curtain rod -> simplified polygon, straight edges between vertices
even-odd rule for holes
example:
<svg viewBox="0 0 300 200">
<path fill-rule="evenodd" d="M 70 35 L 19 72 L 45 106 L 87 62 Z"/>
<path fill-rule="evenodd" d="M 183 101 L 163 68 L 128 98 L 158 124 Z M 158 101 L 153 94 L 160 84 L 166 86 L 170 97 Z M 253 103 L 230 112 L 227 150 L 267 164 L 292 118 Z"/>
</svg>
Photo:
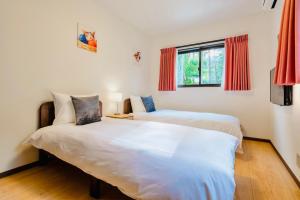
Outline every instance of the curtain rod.
<svg viewBox="0 0 300 200">
<path fill-rule="evenodd" d="M 220 40 L 206 41 L 208 42 L 196 43 L 187 45 L 179 46 L 175 47 L 178 49 L 179 48 L 183 48 L 193 46 L 206 44 L 218 42 L 223 42 L 226 40 L 224 39 L 218 39 Z"/>
</svg>

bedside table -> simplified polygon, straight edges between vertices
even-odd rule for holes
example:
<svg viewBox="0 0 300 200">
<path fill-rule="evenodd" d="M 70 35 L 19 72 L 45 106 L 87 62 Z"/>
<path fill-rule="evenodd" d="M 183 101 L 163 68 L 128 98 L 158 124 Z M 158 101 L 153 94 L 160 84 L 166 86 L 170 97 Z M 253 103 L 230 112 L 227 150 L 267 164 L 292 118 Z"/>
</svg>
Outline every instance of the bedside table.
<svg viewBox="0 0 300 200">
<path fill-rule="evenodd" d="M 120 115 L 112 114 L 108 114 L 110 115 L 106 115 L 106 117 L 120 119 L 124 119 L 133 120 L 133 115 L 127 114 L 118 114 Z"/>
</svg>

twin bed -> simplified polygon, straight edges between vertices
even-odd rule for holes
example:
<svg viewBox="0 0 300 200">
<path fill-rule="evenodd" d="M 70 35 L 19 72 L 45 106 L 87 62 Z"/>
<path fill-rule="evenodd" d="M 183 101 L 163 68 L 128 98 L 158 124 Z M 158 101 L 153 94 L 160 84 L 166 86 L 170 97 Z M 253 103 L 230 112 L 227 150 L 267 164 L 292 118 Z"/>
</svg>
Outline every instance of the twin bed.
<svg viewBox="0 0 300 200">
<path fill-rule="evenodd" d="M 157 110 L 153 112 L 140 112 L 142 111 L 135 112 L 130 99 L 125 99 L 124 104 L 124 114 L 133 114 L 133 119 L 136 120 L 150 121 L 166 123 L 181 125 L 187 126 L 204 129 L 220 131 L 231 135 L 236 137 L 239 141 L 239 145 L 237 151 L 239 153 L 243 153 L 242 144 L 243 136 L 239 119 L 233 116 L 213 113 L 195 112 L 184 111 L 170 110 Z"/>
<path fill-rule="evenodd" d="M 41 159 L 45 158 L 44 154 L 47 152 L 70 164 L 75 166 L 92 176 L 91 193 L 92 197 L 99 197 L 99 186 L 100 180 L 117 187 L 126 195 L 134 199 L 156 200 L 171 199 L 182 199 L 186 200 L 207 199 L 215 200 L 219 199 L 230 200 L 234 199 L 235 186 L 234 175 L 234 168 L 235 152 L 239 143 L 238 138 L 220 131 L 203 129 L 187 126 L 140 120 L 124 120 L 112 119 L 103 117 L 102 121 L 82 126 L 77 126 L 73 123 L 57 125 L 52 125 L 54 118 L 54 109 L 53 102 L 49 102 L 42 105 L 40 111 L 40 129 L 30 136 L 28 143 L 41 150 Z M 103 106 L 100 101 L 100 112 Z"/>
</svg>

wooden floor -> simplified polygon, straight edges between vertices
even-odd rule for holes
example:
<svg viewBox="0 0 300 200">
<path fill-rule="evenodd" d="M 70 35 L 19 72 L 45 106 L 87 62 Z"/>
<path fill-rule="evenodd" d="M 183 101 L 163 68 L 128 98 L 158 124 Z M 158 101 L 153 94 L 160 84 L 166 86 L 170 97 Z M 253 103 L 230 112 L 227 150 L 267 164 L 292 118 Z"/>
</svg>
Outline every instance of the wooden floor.
<svg viewBox="0 0 300 200">
<path fill-rule="evenodd" d="M 244 141 L 244 147 L 245 153 L 236 157 L 236 182 L 237 186 L 236 191 L 236 199 L 241 200 L 292 200 L 296 199 L 300 200 L 300 190 L 272 148 L 270 144 L 262 142 L 248 141 Z M 88 194 L 88 189 L 89 181 L 87 177 L 78 170 L 74 168 L 66 166 L 64 164 L 56 162 L 42 167 L 36 167 L 8 177 L 0 179 L 0 200 L 13 200 L 17 199 L 28 200 L 63 200 L 82 200 L 91 199 Z M 104 189 L 103 199 L 113 199 L 118 200 L 129 199 L 116 189 L 106 185 Z"/>
</svg>

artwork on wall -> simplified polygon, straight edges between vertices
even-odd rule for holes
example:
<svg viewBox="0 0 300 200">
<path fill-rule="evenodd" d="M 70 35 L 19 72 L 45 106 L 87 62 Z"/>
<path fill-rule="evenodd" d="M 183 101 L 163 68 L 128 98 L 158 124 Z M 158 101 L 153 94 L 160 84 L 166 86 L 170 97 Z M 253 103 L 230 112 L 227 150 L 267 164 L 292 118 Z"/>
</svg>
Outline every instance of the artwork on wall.
<svg viewBox="0 0 300 200">
<path fill-rule="evenodd" d="M 80 48 L 93 52 L 97 53 L 97 47 L 96 32 L 86 27 L 85 27 L 78 23 L 77 28 L 77 46 Z"/>
<path fill-rule="evenodd" d="M 142 52 L 138 51 L 134 54 L 134 57 L 137 63 L 138 62 L 139 63 L 141 59 L 141 53 Z"/>
</svg>

